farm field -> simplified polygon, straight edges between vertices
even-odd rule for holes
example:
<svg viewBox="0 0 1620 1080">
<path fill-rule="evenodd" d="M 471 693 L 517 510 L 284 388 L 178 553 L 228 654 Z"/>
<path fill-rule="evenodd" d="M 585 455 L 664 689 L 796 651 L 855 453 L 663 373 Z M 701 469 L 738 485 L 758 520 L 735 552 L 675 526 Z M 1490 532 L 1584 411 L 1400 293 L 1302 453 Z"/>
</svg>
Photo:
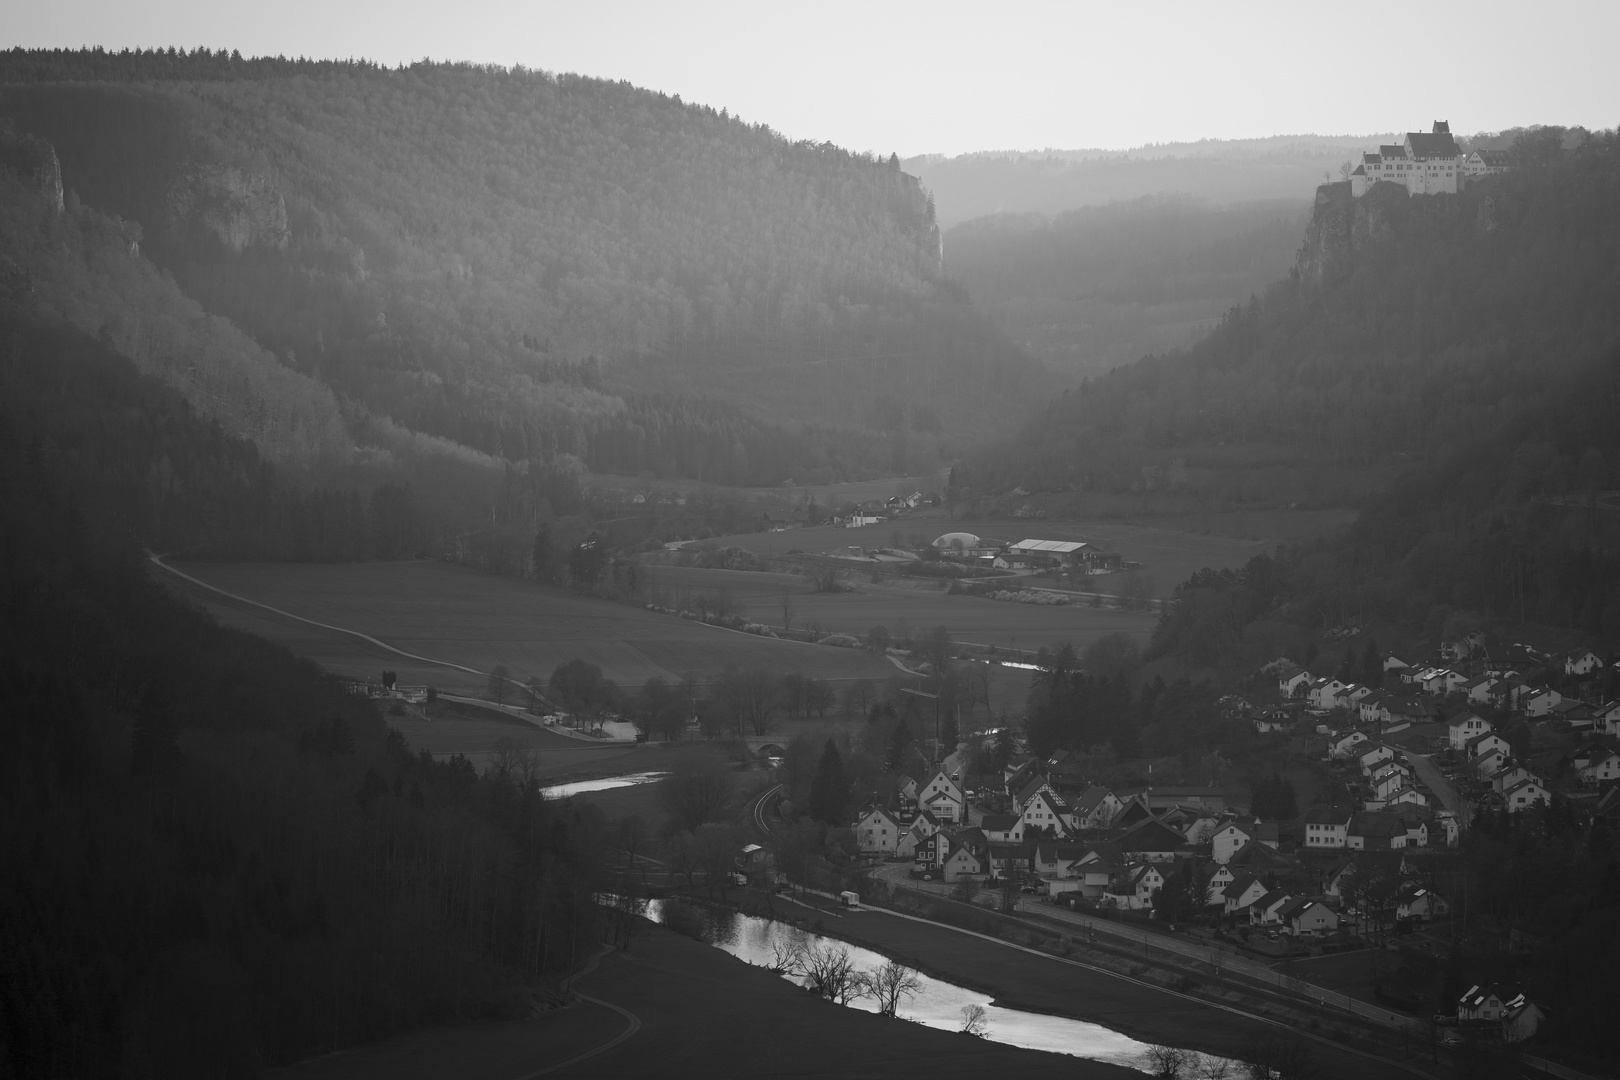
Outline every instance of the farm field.
<svg viewBox="0 0 1620 1080">
<path fill-rule="evenodd" d="M 1141 574 L 1152 580 L 1154 596 L 1169 596 L 1176 586 L 1204 567 L 1238 568 L 1255 555 L 1271 551 L 1278 544 L 1312 538 L 1343 526 L 1354 518 L 1353 510 L 1249 511 L 1126 520 L 1115 518 L 984 519 L 968 521 L 953 520 L 942 510 L 923 511 L 906 518 L 856 529 L 828 526 L 719 537 L 711 542 L 764 554 L 784 554 L 794 549 L 814 553 L 849 546 L 872 549 L 903 543 L 926 542 L 946 532 L 963 531 L 1010 542 L 1028 538 L 1084 541 L 1142 564 Z M 1117 578 L 1107 575 L 1094 579 L 1101 591 L 1116 591 Z"/>
<path fill-rule="evenodd" d="M 1107 633 L 1122 632 L 1145 644 L 1156 623 L 1156 614 L 1091 608 L 1083 604 L 1060 606 L 1030 605 L 949 594 L 935 582 L 857 584 L 858 592 L 814 593 L 805 579 L 783 574 L 762 574 L 646 564 L 638 570 L 647 585 L 677 606 L 683 594 L 726 591 L 740 613 L 750 619 L 778 627 L 783 624 L 782 593 L 791 589 L 792 625 L 863 636 L 876 624 L 893 629 L 903 619 L 918 633 L 943 624 L 956 641 L 1029 649 L 1066 642 L 1081 648 Z M 1018 579 L 1008 578 L 1009 587 L 1016 588 Z"/>
<path fill-rule="evenodd" d="M 641 477 L 593 473 L 586 478 L 586 487 L 596 490 L 638 492 L 650 486 L 662 492 L 702 493 L 751 499 L 802 504 L 812 498 L 821 506 L 836 506 L 846 502 L 885 500 L 891 496 L 920 490 L 926 492 L 944 490 L 943 472 L 917 476 L 887 478 L 826 484 L 767 487 L 734 487 L 690 480 L 648 480 Z"/>
<path fill-rule="evenodd" d="M 174 568 L 210 586 L 298 617 L 365 634 L 399 650 L 442 663 L 411 660 L 340 630 L 325 629 L 228 598 L 155 568 L 154 573 L 216 615 L 221 622 L 279 642 L 336 673 L 353 677 L 373 676 L 384 667 L 397 672 L 403 683 L 433 685 L 447 691 L 482 694 L 489 668 L 504 664 L 520 682 L 536 675 L 543 680 L 560 664 L 578 657 L 599 665 L 610 680 L 632 687 L 655 675 L 674 681 L 691 672 L 701 677 L 732 663 L 802 673 L 839 684 L 859 678 L 884 679 L 896 669 L 885 660 L 869 653 L 747 635 L 533 583 L 501 578 L 436 561 L 341 564 L 183 563 Z"/>
</svg>

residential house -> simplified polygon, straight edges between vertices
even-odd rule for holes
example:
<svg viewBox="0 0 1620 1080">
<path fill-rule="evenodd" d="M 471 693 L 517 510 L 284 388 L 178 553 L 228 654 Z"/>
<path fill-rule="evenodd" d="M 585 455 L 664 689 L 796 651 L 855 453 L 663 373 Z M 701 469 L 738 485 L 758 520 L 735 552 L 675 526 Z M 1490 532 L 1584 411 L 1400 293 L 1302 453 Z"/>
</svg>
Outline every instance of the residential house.
<svg viewBox="0 0 1620 1080">
<path fill-rule="evenodd" d="M 1582 784 L 1595 785 L 1611 780 L 1620 779 L 1620 753 L 1611 749 L 1601 754 L 1593 753 L 1584 765 L 1578 767 Z"/>
<path fill-rule="evenodd" d="M 1498 750 L 1505 754 L 1511 754 L 1511 747 L 1505 738 L 1493 732 L 1488 732 L 1470 739 L 1466 746 L 1469 758 L 1479 758 L 1493 750 Z"/>
<path fill-rule="evenodd" d="M 1244 874 L 1226 886 L 1223 896 L 1223 911 L 1228 916 L 1239 915 L 1247 917 L 1252 906 L 1271 891 L 1258 877 Z"/>
<path fill-rule="evenodd" d="M 990 874 L 988 844 L 975 843 L 963 835 L 950 840 L 945 860 L 940 869 L 942 879 L 947 882 L 956 882 L 964 880 L 977 880 Z"/>
<path fill-rule="evenodd" d="M 1003 881 L 1015 880 L 1031 873 L 1031 855 L 1024 845 L 1017 843 L 1002 843 L 992 842 L 988 845 L 989 861 L 989 872 L 993 878 Z"/>
<path fill-rule="evenodd" d="M 1594 714 L 1595 727 L 1610 736 L 1620 736 L 1620 699 L 1605 704 L 1597 709 Z"/>
<path fill-rule="evenodd" d="M 1550 803 L 1551 793 L 1534 779 L 1527 779 L 1519 782 L 1503 794 L 1505 808 L 1510 813 L 1516 813 L 1530 808 L 1539 803 Z"/>
<path fill-rule="evenodd" d="M 887 855 L 894 854 L 905 829 L 896 816 L 886 808 L 880 806 L 866 809 L 857 820 L 854 829 L 859 849 L 863 854 Z"/>
<path fill-rule="evenodd" d="M 1239 878 L 1229 865 L 1215 865 L 1212 869 L 1198 878 L 1203 890 L 1202 895 L 1206 905 L 1224 905 L 1226 888 Z"/>
<path fill-rule="evenodd" d="M 1562 696 L 1558 691 L 1548 688 L 1540 688 L 1522 698 L 1521 708 L 1529 717 L 1543 717 L 1549 715 L 1555 707 L 1563 700 Z"/>
<path fill-rule="evenodd" d="M 1001 843 L 1022 843 L 1024 823 L 1021 815 L 1009 813 L 1005 814 L 987 813 L 977 823 L 977 827 L 981 829 L 992 844 Z"/>
<path fill-rule="evenodd" d="M 1189 854 L 1188 846 L 1182 834 L 1159 820 L 1145 820 L 1130 828 L 1115 842 L 1119 850 L 1131 861 L 1170 862 L 1179 856 Z"/>
<path fill-rule="evenodd" d="M 1443 643 L 1441 650 L 1443 655 L 1452 660 L 1466 660 L 1484 651 L 1487 643 L 1486 634 L 1476 630 L 1457 639 Z"/>
<path fill-rule="evenodd" d="M 1199 811 L 1188 815 L 1176 824 L 1190 845 L 1199 845 L 1210 842 L 1214 832 L 1221 820 L 1216 816 L 1207 812 Z"/>
<path fill-rule="evenodd" d="M 1278 683 L 1279 695 L 1285 699 L 1302 696 L 1308 692 L 1315 678 L 1310 672 L 1300 668 L 1279 676 Z"/>
<path fill-rule="evenodd" d="M 1224 789 L 1215 787 L 1168 785 L 1142 788 L 1123 788 L 1116 791 L 1121 800 L 1129 800 L 1132 796 L 1141 795 L 1147 806 L 1155 813 L 1181 806 L 1194 807 L 1219 814 L 1226 811 L 1226 797 Z"/>
<path fill-rule="evenodd" d="M 1475 713 L 1464 713 L 1452 719 L 1448 726 L 1449 747 L 1454 750 L 1465 750 L 1470 740 L 1490 732 L 1492 729 L 1489 723 Z"/>
<path fill-rule="evenodd" d="M 1472 985 L 1459 999 L 1456 1018 L 1460 1021 L 1499 1021 L 1505 1011 L 1503 998 L 1493 985 Z"/>
<path fill-rule="evenodd" d="M 1449 668 L 1430 668 L 1421 673 L 1418 684 L 1425 693 L 1437 696 L 1446 696 L 1458 692 L 1464 683 L 1468 682 L 1467 677 Z"/>
<path fill-rule="evenodd" d="M 1438 894 L 1423 886 L 1409 886 L 1398 895 L 1395 904 L 1396 919 L 1423 922 L 1450 913 L 1449 904 Z"/>
<path fill-rule="evenodd" d="M 1056 839 L 1069 835 L 1071 828 L 1071 812 L 1069 807 L 1048 788 L 1043 787 L 1036 790 L 1022 806 L 1020 815 L 1023 835 L 1030 836 L 1039 833 L 1048 833 Z"/>
<path fill-rule="evenodd" d="M 1358 730 L 1352 730 L 1335 736 L 1331 736 L 1328 745 L 1328 753 L 1330 757 L 1342 759 L 1350 756 L 1359 745 L 1368 741 L 1367 734 Z"/>
<path fill-rule="evenodd" d="M 1429 804 L 1428 796 L 1416 787 L 1408 785 L 1400 788 L 1394 792 L 1385 800 L 1386 806 L 1391 807 L 1406 805 L 1425 807 Z"/>
<path fill-rule="evenodd" d="M 1348 810 L 1333 808 L 1312 808 L 1305 816 L 1305 847 L 1313 849 L 1345 848 L 1347 833 L 1353 814 Z"/>
<path fill-rule="evenodd" d="M 1075 863 L 1091 849 L 1084 845 L 1060 843 L 1055 841 L 1043 841 L 1035 844 L 1033 856 L 1033 871 L 1043 876 L 1063 877 L 1070 876 Z"/>
<path fill-rule="evenodd" d="M 1370 776 L 1377 766 L 1395 759 L 1396 751 L 1388 745 L 1378 744 L 1378 745 L 1358 747 L 1358 753 L 1357 762 L 1364 775 Z"/>
<path fill-rule="evenodd" d="M 1587 675 L 1602 669 L 1604 665 L 1604 661 L 1589 649 L 1579 653 L 1571 655 L 1565 658 L 1563 669 L 1565 674 L 1574 676 Z"/>
<path fill-rule="evenodd" d="M 1473 759 L 1471 763 L 1477 777 L 1482 780 L 1486 779 L 1502 769 L 1511 758 L 1506 752 L 1497 747 L 1492 747 L 1483 754 Z"/>
<path fill-rule="evenodd" d="M 1246 845 L 1255 842 L 1255 836 L 1251 826 L 1246 828 L 1234 821 L 1217 828 L 1211 835 L 1211 858 L 1218 864 L 1224 865 L 1229 862 L 1235 853 Z"/>
<path fill-rule="evenodd" d="M 1113 844 L 1097 844 L 1092 846 L 1070 865 L 1070 876 L 1078 881 L 1082 895 L 1095 899 L 1103 896 L 1114 877 L 1124 865 L 1125 859 Z"/>
<path fill-rule="evenodd" d="M 1484 705 L 1489 704 L 1491 697 L 1491 688 L 1498 681 L 1495 677 L 1488 675 L 1481 675 L 1467 681 L 1461 688 L 1461 692 L 1471 704 Z"/>
<path fill-rule="evenodd" d="M 1381 813 L 1359 813 L 1354 816 L 1346 834 L 1346 847 L 1352 850 L 1363 850 L 1374 851 L 1406 848 L 1406 831 L 1402 822 L 1393 815 Z"/>
<path fill-rule="evenodd" d="M 1154 893 L 1164 886 L 1164 875 L 1159 867 L 1150 863 L 1130 867 L 1116 876 L 1105 895 L 1117 907 L 1130 910 L 1139 910 L 1151 907 Z"/>
<path fill-rule="evenodd" d="M 1279 909 L 1279 919 L 1287 932 L 1295 936 L 1322 936 L 1336 932 L 1339 925 L 1339 915 L 1334 909 L 1314 899 L 1292 898 Z"/>
<path fill-rule="evenodd" d="M 942 770 L 937 772 L 918 792 L 917 800 L 920 808 L 928 811 L 942 823 L 964 821 L 965 799 L 962 787 Z"/>
<path fill-rule="evenodd" d="M 1573 734 L 1582 734 L 1592 731 L 1596 726 L 1596 709 L 1582 701 L 1566 698 L 1553 707 L 1549 715 L 1550 719 L 1559 723 L 1564 731 Z"/>
<path fill-rule="evenodd" d="M 1385 653 L 1382 658 L 1382 669 L 1386 674 L 1393 671 L 1397 672 L 1411 669 L 1413 665 L 1395 653 Z"/>
<path fill-rule="evenodd" d="M 1075 827 L 1082 830 L 1107 828 L 1114 817 L 1123 806 L 1123 802 L 1108 789 L 1099 785 L 1091 785 L 1071 804 Z"/>
<path fill-rule="evenodd" d="M 1494 790 L 1499 793 L 1504 793 L 1522 781 L 1528 779 L 1540 780 L 1528 768 L 1509 759 L 1500 770 L 1489 777 L 1489 782 Z"/>
<path fill-rule="evenodd" d="M 1249 905 L 1248 911 L 1252 925 L 1279 925 L 1282 921 L 1281 912 L 1292 898 L 1290 893 L 1283 889 L 1275 889 L 1268 892 L 1258 900 Z"/>
<path fill-rule="evenodd" d="M 1508 171 L 1513 168 L 1515 161 L 1511 152 L 1506 150 L 1481 150 L 1472 151 L 1465 160 L 1463 167 L 1463 173 L 1470 182 L 1485 176 Z"/>
<path fill-rule="evenodd" d="M 1332 677 L 1323 677 L 1313 680 L 1307 693 L 1307 697 L 1311 705 L 1319 709 L 1330 709 L 1336 706 L 1336 696 L 1348 685 Z"/>
<path fill-rule="evenodd" d="M 1393 698 L 1385 703 L 1383 710 L 1390 730 L 1399 730 L 1403 727 L 1414 724 L 1431 722 L 1437 718 L 1436 710 L 1432 702 L 1419 698 Z"/>
<path fill-rule="evenodd" d="M 897 842 L 894 854 L 899 857 L 915 859 L 918 845 L 940 830 L 940 823 L 929 811 L 924 811 L 912 820 Z"/>
<path fill-rule="evenodd" d="M 1528 1001 L 1524 994 L 1518 993 L 1504 1002 L 1504 1013 L 1501 1020 L 1504 1042 L 1519 1042 L 1534 1036 L 1546 1015 L 1536 1006 Z"/>
<path fill-rule="evenodd" d="M 1357 704 L 1357 714 L 1359 722 L 1363 724 L 1384 724 L 1389 722 L 1388 703 L 1394 697 L 1386 691 L 1376 690 L 1361 699 Z"/>
</svg>

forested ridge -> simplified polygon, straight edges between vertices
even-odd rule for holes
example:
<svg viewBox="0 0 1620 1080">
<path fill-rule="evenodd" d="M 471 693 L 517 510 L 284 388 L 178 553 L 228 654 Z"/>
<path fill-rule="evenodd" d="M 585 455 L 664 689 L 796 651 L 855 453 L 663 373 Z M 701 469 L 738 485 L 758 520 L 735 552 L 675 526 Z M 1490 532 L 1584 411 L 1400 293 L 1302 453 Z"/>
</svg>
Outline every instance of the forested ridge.
<svg viewBox="0 0 1620 1080">
<path fill-rule="evenodd" d="M 1216 506 L 1267 500 L 1267 470 L 1286 463 L 1300 470 L 1390 476 L 1346 535 L 1256 560 L 1241 571 L 1206 571 L 1183 585 L 1154 642 L 1155 652 L 1238 669 L 1300 650 L 1306 637 L 1334 627 L 1392 623 L 1411 636 L 1434 641 L 1451 615 L 1546 624 L 1609 637 L 1620 634 L 1620 522 L 1600 494 L 1620 485 L 1620 447 L 1613 422 L 1620 399 L 1620 141 L 1612 131 L 1590 134 L 1568 151 L 1561 128 L 1521 137 L 1518 169 L 1471 184 L 1458 196 L 1410 197 L 1390 184 L 1352 201 L 1344 184 L 1323 187 L 1294 273 L 1248 304 L 1232 310 L 1210 336 L 1185 353 L 1151 357 L 1091 381 L 1052 405 L 1021 439 L 1001 445 L 959 473 L 959 484 L 1086 490 L 1139 486 L 1143 464 L 1182 462 L 1185 488 Z"/>
<path fill-rule="evenodd" d="M 390 555 L 407 543 L 393 497 L 382 488 L 365 501 L 282 491 L 254 447 L 200 418 L 178 394 L 72 327 L 9 312 L 0 331 L 0 491 L 8 509 L 0 543 L 0 725 L 7 747 L 0 775 L 0 1073 L 7 1076 L 136 1077 L 236 1076 L 425 1024 L 524 1014 L 549 996 L 602 930 L 592 894 L 604 886 L 602 823 L 548 805 L 509 773 L 411 755 L 370 702 L 284 649 L 217 625 L 167 592 L 142 570 L 143 545 L 224 546 L 278 558 L 297 544 L 369 543 L 363 554 Z"/>
<path fill-rule="evenodd" d="M 1189 196 L 1156 195 L 1056 214 L 998 214 L 965 222 L 946 232 L 947 272 L 1023 346 L 1054 369 L 1071 376 L 1096 375 L 1150 353 L 1187 346 L 1217 321 L 1231 305 L 1263 290 L 1291 267 L 1310 206 L 1304 199 L 1242 202 L 1224 206 Z"/>
<path fill-rule="evenodd" d="M 217 52 L 12 52 L 0 54 L 0 113 L 54 148 L 65 190 L 170 275 L 188 300 L 256 345 L 277 368 L 335 396 L 344 408 L 511 462 L 572 456 L 595 468 L 736 483 L 801 482 L 914 467 L 964 436 L 1011 423 L 1051 380 L 939 275 L 939 234 L 928 193 L 897 162 L 782 138 L 764 125 L 620 83 L 539 72 L 424 63 L 396 70 L 365 63 L 248 60 Z M 139 305 L 97 314 L 121 349 L 139 340 Z"/>
</svg>

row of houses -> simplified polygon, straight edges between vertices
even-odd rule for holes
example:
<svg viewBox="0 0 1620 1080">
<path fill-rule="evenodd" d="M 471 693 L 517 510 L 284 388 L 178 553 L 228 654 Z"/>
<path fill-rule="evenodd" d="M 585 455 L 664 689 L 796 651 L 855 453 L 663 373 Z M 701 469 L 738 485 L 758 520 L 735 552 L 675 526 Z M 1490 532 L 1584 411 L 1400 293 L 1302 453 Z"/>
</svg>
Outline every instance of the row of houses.
<svg viewBox="0 0 1620 1080">
<path fill-rule="evenodd" d="M 1456 194 L 1470 181 L 1509 170 L 1513 164 L 1511 155 L 1503 151 L 1477 150 L 1465 155 L 1455 140 L 1446 121 L 1435 121 L 1430 132 L 1407 132 L 1401 143 L 1380 145 L 1377 151 L 1363 153 L 1349 175 L 1352 197 L 1360 198 L 1375 184 L 1382 182 L 1398 184 L 1413 194 Z"/>
</svg>

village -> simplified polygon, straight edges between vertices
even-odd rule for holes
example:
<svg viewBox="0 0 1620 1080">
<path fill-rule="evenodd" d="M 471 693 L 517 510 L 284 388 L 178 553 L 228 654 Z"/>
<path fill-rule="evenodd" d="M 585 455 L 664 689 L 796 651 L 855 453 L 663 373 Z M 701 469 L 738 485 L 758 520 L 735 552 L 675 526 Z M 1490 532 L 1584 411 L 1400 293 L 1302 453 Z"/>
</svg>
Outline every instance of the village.
<svg viewBox="0 0 1620 1080">
<path fill-rule="evenodd" d="M 892 799 L 863 807 L 851 823 L 860 852 L 894 885 L 1009 910 L 1081 912 L 1276 965 L 1353 951 L 1384 950 L 1434 963 L 1453 945 L 1466 921 L 1457 853 L 1463 832 L 1483 816 L 1547 812 L 1555 800 L 1583 815 L 1620 821 L 1620 701 L 1601 698 L 1613 689 L 1613 662 L 1588 649 L 1553 656 L 1474 634 L 1447 644 L 1433 663 L 1386 653 L 1376 658 L 1384 677 L 1377 687 L 1315 674 L 1283 659 L 1256 674 L 1264 704 L 1229 694 L 1221 707 L 1250 721 L 1258 739 L 1297 740 L 1350 799 L 1267 820 L 1256 816 L 1220 786 L 1155 785 L 1109 786 L 1089 778 L 1082 758 L 1061 749 L 1044 760 L 1023 753 L 994 775 L 968 775 L 969 754 L 953 754 L 928 776 L 899 776 Z M 1545 1015 L 1515 987 L 1474 984 L 1433 1018 L 1444 1043 L 1473 1037 L 1514 1043 L 1533 1036 Z M 1424 1014 L 1431 1002 L 1403 1001 L 1379 987 L 1379 1001 Z"/>
</svg>

